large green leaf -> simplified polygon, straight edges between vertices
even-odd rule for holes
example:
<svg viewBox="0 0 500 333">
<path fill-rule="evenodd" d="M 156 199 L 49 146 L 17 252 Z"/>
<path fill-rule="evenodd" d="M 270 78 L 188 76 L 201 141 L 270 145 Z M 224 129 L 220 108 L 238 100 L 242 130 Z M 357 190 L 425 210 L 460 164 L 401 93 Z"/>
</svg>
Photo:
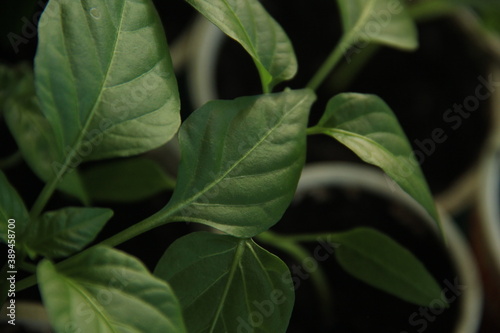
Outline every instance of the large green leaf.
<svg viewBox="0 0 500 333">
<path fill-rule="evenodd" d="M 9 94 L 5 99 L 4 106 L 4 114 L 8 127 L 16 142 L 26 162 L 37 176 L 45 182 L 50 181 L 58 171 L 58 161 L 64 160 L 64 153 L 58 147 L 54 133 L 49 123 L 40 111 L 40 107 L 37 99 L 35 93 L 33 74 L 31 69 L 23 65 L 17 69 L 10 71 L 12 74 L 8 83 L 10 87 Z M 72 170 L 73 172 L 67 173 L 57 185 L 58 189 L 66 193 L 74 196 L 78 198 L 84 203 L 88 203 L 88 198 L 82 184 L 78 170 Z M 80 162 L 76 159 L 70 162 L 75 166 Z"/>
<path fill-rule="evenodd" d="M 54 130 L 59 147 L 67 157 L 59 165 L 63 171 L 70 166 L 73 159 L 90 160 L 137 154 L 159 146 L 169 140 L 176 132 L 180 123 L 178 91 L 166 42 L 160 20 L 150 0 L 111 0 L 107 1 L 91 0 L 51 0 L 40 20 L 39 46 L 35 60 L 36 87 L 42 110 Z"/>
<path fill-rule="evenodd" d="M 113 214 L 113 210 L 100 208 L 88 208 L 68 207 L 63 209 L 44 213 L 38 222 L 32 224 L 27 232 L 24 242 L 28 252 L 32 258 L 41 255 L 50 258 L 57 258 L 69 256 L 81 250 L 93 240 Z"/>
<path fill-rule="evenodd" d="M 429 306 L 433 300 L 440 298 L 441 292 L 440 286 L 420 261 L 409 251 L 387 236 L 373 229 L 367 228 L 358 228 L 343 233 L 331 234 L 328 239 L 339 244 L 334 253 L 341 266 L 350 274 L 368 284 L 409 302 L 424 306 Z"/>
<path fill-rule="evenodd" d="M 7 243 L 8 235 L 8 221 L 12 219 L 14 220 L 15 229 L 12 229 L 18 241 L 19 240 L 19 236 L 24 230 L 29 221 L 29 216 L 23 201 L 20 197 L 15 189 L 11 185 L 2 171 L 0 169 L 0 240 L 5 243 Z"/>
<path fill-rule="evenodd" d="M 228 332 L 285 332 L 290 318 L 294 302 L 294 288 L 288 268 L 280 259 L 261 248 L 249 239 L 238 239 L 230 236 L 200 232 L 187 235 L 172 244 L 160 260 L 155 270 L 155 274 L 170 283 L 178 295 L 189 332 L 209 333 Z"/>
<path fill-rule="evenodd" d="M 217 26 L 226 34 L 240 43 L 252 57 L 258 69 L 265 91 L 271 91 L 274 85 L 281 82 L 292 78 L 297 73 L 297 62 L 292 45 L 286 34 L 278 23 L 271 17 L 258 0 L 185 0 Z"/>
<path fill-rule="evenodd" d="M 203 223 L 217 228 L 229 234 L 240 237 L 251 237 L 267 229 L 278 221 L 292 200 L 305 158 L 306 127 L 309 109 L 316 96 L 309 90 L 299 90 L 251 97 L 244 97 L 229 101 L 211 101 L 193 113 L 182 125 L 179 136 L 181 151 L 181 160 L 176 188 L 170 202 L 164 209 L 169 221 L 187 221 Z"/>
<path fill-rule="evenodd" d="M 170 190 L 174 188 L 175 182 L 157 163 L 149 159 L 140 157 L 135 157 L 130 159 L 124 159 L 108 161 L 103 164 L 90 167 L 82 172 L 82 176 L 87 191 L 92 200 L 118 202 L 132 202 L 145 199 L 166 190 Z"/>
<path fill-rule="evenodd" d="M 435 220 L 439 221 L 434 201 L 418 162 L 413 155 L 412 148 L 397 119 L 387 104 L 377 96 L 352 93 L 343 93 L 332 98 L 328 103 L 324 114 L 316 126 L 310 129 L 310 133 L 321 133 L 331 136 L 349 148 L 366 162 L 377 166 L 384 170 L 398 185 L 420 203 Z"/>
<path fill-rule="evenodd" d="M 413 50 L 417 48 L 418 44 L 417 28 L 401 2 L 392 0 L 337 0 L 340 10 L 344 34 L 350 36 L 349 41 L 355 45 L 358 41 L 365 41 L 382 44 L 402 49 Z"/>
<path fill-rule="evenodd" d="M 82 332 L 105 333 L 127 332 L 134 333 L 162 333 L 169 332 L 182 333 L 186 332 L 181 314 L 180 304 L 168 284 L 152 276 L 140 261 L 126 254 L 114 249 L 98 247 L 73 258 L 65 265 L 55 266 L 52 262 L 45 260 L 40 263 L 37 270 L 37 277 L 44 304 L 48 312 L 50 320 L 56 332 L 78 331 Z"/>
</svg>

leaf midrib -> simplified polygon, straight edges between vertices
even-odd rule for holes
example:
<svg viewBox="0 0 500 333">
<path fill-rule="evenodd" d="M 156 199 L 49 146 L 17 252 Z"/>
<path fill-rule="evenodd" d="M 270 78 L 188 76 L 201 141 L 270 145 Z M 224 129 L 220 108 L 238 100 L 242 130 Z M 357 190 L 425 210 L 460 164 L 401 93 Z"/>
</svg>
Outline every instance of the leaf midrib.
<svg viewBox="0 0 500 333">
<path fill-rule="evenodd" d="M 166 220 L 175 216 L 172 216 L 180 209 L 187 206 L 193 202 L 201 196 L 223 180 L 230 173 L 255 150 L 281 125 L 288 116 L 294 113 L 296 109 L 300 107 L 308 98 L 305 96 L 279 120 L 274 127 L 270 128 L 266 134 L 249 150 L 220 176 L 206 186 L 200 191 L 169 209 L 170 203 L 165 207 L 166 211 L 165 216 L 164 214 Z"/>
<path fill-rule="evenodd" d="M 367 3 L 369 3 L 364 9 L 361 13 L 358 20 L 357 21 L 353 26 L 351 30 L 355 36 L 357 34 L 367 20 L 367 18 L 373 10 L 374 7 L 377 0 L 371 0 Z"/>
<path fill-rule="evenodd" d="M 368 255 L 366 251 L 363 251 L 352 245 L 347 242 L 339 241 L 342 245 L 347 246 L 349 250 L 357 254 L 376 266 L 381 267 L 387 272 L 388 272 L 393 276 L 395 276 L 398 280 L 402 282 L 409 288 L 417 291 L 417 295 L 419 293 L 428 296 L 433 297 L 427 293 L 428 290 L 422 287 L 418 284 L 412 283 L 411 278 L 408 278 L 398 270 L 390 266 L 386 265 L 384 261 L 379 259 L 379 258 Z"/>
<path fill-rule="evenodd" d="M 242 29 L 244 37 L 246 38 L 246 41 L 250 47 L 251 48 L 252 56 L 262 67 L 263 65 L 258 58 L 258 53 L 253 44 L 250 37 L 247 32 L 247 31 L 244 26 L 239 17 L 228 2 L 227 0 L 222 0 L 223 2 L 230 11 L 236 20 L 238 26 Z M 245 5 L 249 3 L 245 1 Z"/>
<path fill-rule="evenodd" d="M 234 257 L 231 266 L 226 284 L 224 288 L 222 296 L 216 311 L 210 328 L 209 333 L 214 333 L 218 320 L 221 315 L 222 310 L 225 304 L 229 290 L 233 282 L 236 271 L 239 264 L 244 253 L 245 247 L 246 239 L 242 239 L 238 241 L 238 242 Z"/>
<path fill-rule="evenodd" d="M 101 99 L 105 89 L 105 84 L 108 80 L 111 69 L 116 57 L 115 56 L 117 46 L 119 42 L 120 37 L 124 19 L 124 15 L 125 7 L 128 1 L 125 1 L 121 9 L 120 18 L 119 24 L 116 31 L 117 31 L 112 50 L 112 56 L 107 68 L 100 87 L 98 96 L 97 96 L 92 108 L 80 133 L 72 146 L 71 152 L 67 155 L 60 172 L 56 178 L 56 181 L 62 177 L 68 168 L 71 160 L 79 149 L 85 136 L 86 136 L 88 128 L 89 128 L 95 115 Z"/>
</svg>

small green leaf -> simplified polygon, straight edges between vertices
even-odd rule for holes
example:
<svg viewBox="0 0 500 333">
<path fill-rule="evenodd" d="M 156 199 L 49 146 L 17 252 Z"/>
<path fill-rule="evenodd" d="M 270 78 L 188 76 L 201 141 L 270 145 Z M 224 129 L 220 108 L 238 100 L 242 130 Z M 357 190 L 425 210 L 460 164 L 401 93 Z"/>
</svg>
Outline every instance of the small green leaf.
<svg viewBox="0 0 500 333">
<path fill-rule="evenodd" d="M 341 266 L 349 273 L 358 279 L 372 286 L 409 302 L 423 306 L 429 306 L 433 300 L 441 298 L 441 289 L 439 285 L 421 262 L 409 251 L 387 236 L 373 229 L 367 228 L 358 228 L 343 233 L 331 234 L 329 238 L 339 244 L 334 253 Z"/>
<path fill-rule="evenodd" d="M 155 270 L 155 275 L 169 282 L 177 292 L 189 332 L 209 333 L 228 332 L 269 332 L 278 333 L 286 331 L 294 303 L 294 288 L 289 270 L 281 260 L 260 247 L 249 239 L 239 239 L 225 235 L 197 232 L 188 235 L 174 242 L 161 258 Z"/>
<path fill-rule="evenodd" d="M 94 166 L 83 171 L 82 176 L 87 191 L 92 200 L 115 202 L 133 202 L 146 199 L 160 192 L 173 189 L 175 185 L 175 180 L 168 176 L 157 163 L 146 158 L 133 158 L 131 159 L 123 159 L 106 162 L 102 164 Z"/>
<path fill-rule="evenodd" d="M 299 90 L 251 97 L 244 97 L 229 101 L 211 101 L 193 113 L 182 125 L 179 136 L 181 151 L 181 160 L 176 188 L 170 202 L 164 209 L 169 221 L 188 221 L 206 224 L 238 237 L 251 237 L 267 229 L 278 221 L 292 200 L 305 159 L 306 126 L 309 109 L 316 96 L 311 90 Z"/>
<path fill-rule="evenodd" d="M 36 89 L 42 110 L 53 128 L 59 149 L 65 154 L 65 160 L 59 161 L 61 170 L 65 169 L 72 159 L 91 160 L 133 155 L 158 147 L 173 137 L 180 125 L 178 90 L 161 22 L 150 0 L 85 0 L 81 1 L 67 0 L 50 0 L 40 20 L 39 45 L 35 61 L 35 75 Z"/>
<path fill-rule="evenodd" d="M 278 23 L 268 13 L 258 0 L 185 0 L 217 26 L 226 34 L 240 43 L 253 59 L 259 71 L 265 92 L 271 91 L 274 86 L 282 81 L 292 79 L 297 71 L 297 62 L 292 45 L 286 34 Z"/>
<path fill-rule="evenodd" d="M 7 244 L 8 236 L 8 221 L 12 219 L 14 220 L 15 229 L 12 229 L 17 240 L 20 240 L 18 236 L 23 232 L 29 221 L 29 216 L 27 210 L 23 201 L 16 191 L 9 182 L 3 172 L 0 169 L 0 240 Z"/>
<path fill-rule="evenodd" d="M 58 332 L 74 331 L 100 333 L 133 332 L 163 333 L 167 332 L 186 333 L 179 304 L 169 285 L 151 275 L 139 260 L 115 249 L 98 247 L 71 259 L 71 263 L 56 267 L 52 262 L 45 260 L 38 265 L 37 276 L 42 298 L 53 327 Z"/>
<path fill-rule="evenodd" d="M 332 98 L 329 102 L 325 112 L 316 127 L 310 129 L 310 133 L 321 133 L 331 136 L 349 148 L 366 162 L 381 168 L 404 190 L 420 203 L 435 220 L 439 222 L 438 216 L 434 201 L 418 162 L 413 155 L 412 148 L 397 119 L 387 104 L 377 96 L 352 93 L 343 93 Z"/>
<path fill-rule="evenodd" d="M 41 255 L 50 258 L 59 258 L 69 256 L 81 250 L 87 245 L 94 240 L 97 235 L 107 222 L 113 215 L 113 211 L 109 209 L 97 208 L 87 208 L 69 207 L 63 209 L 44 213 L 40 219 L 31 225 L 26 235 L 25 244 L 28 252 L 32 258 Z"/>
<path fill-rule="evenodd" d="M 42 181 L 47 182 L 53 178 L 57 172 L 58 161 L 64 159 L 64 153 L 59 150 L 53 130 L 47 120 L 40 111 L 40 107 L 37 99 L 35 93 L 33 73 L 31 69 L 24 66 L 19 69 L 19 77 L 15 78 L 11 77 L 10 84 L 10 93 L 4 104 L 4 114 L 8 127 L 16 142 L 22 154 L 24 159 L 33 171 Z M 67 173 L 58 184 L 58 189 L 77 198 L 87 205 L 89 200 L 81 181 L 79 171 L 75 169 L 79 162 L 77 159 L 70 162 L 71 171 Z"/>
<path fill-rule="evenodd" d="M 344 33 L 352 37 L 348 39 L 355 43 L 358 41 L 367 41 L 386 45 L 397 48 L 408 50 L 415 50 L 418 46 L 418 39 L 416 26 L 407 12 L 405 6 L 400 1 L 388 0 L 337 0 L 340 10 Z"/>
</svg>

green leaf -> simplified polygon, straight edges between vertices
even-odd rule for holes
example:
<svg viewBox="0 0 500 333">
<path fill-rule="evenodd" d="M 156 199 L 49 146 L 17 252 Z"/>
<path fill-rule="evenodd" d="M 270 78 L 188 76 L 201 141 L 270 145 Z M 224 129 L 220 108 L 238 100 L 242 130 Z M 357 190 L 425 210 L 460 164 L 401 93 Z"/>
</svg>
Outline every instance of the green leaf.
<svg viewBox="0 0 500 333">
<path fill-rule="evenodd" d="M 38 265 L 37 276 L 42 297 L 52 325 L 57 332 L 77 331 L 99 333 L 134 332 L 162 333 L 169 332 L 186 333 L 179 304 L 171 288 L 163 281 L 152 276 L 139 260 L 115 249 L 99 247 L 73 258 L 70 263 L 56 267 L 52 262 L 45 260 Z"/>
<path fill-rule="evenodd" d="M 24 231 L 29 221 L 29 216 L 23 201 L 15 189 L 11 185 L 2 171 L 0 169 L 0 240 L 7 244 L 8 236 L 8 222 L 11 218 L 15 220 L 15 229 L 11 229 L 15 232 L 16 237 Z M 19 240 L 19 237 L 15 238 Z"/>
<path fill-rule="evenodd" d="M 111 0 L 107 1 L 91 0 L 76 1 L 70 0 L 51 0 L 40 20 L 39 45 L 35 61 L 36 88 L 42 110 L 54 130 L 59 149 L 66 154 L 66 159 L 60 162 L 63 171 L 73 159 L 92 160 L 137 154 L 157 147 L 168 141 L 176 132 L 180 123 L 178 90 L 161 22 L 150 0 Z"/>
<path fill-rule="evenodd" d="M 349 41 L 366 41 L 376 43 L 407 50 L 415 50 L 418 46 L 418 39 L 416 26 L 407 12 L 405 6 L 400 1 L 388 0 L 337 0 L 340 10 L 344 34 L 351 36 Z"/>
<path fill-rule="evenodd" d="M 91 242 L 92 242 L 113 214 L 113 210 L 100 208 L 87 208 L 69 207 L 63 209 L 44 213 L 40 219 L 31 225 L 28 231 L 24 242 L 28 252 L 33 259 L 38 255 L 50 258 L 59 258 L 69 256 L 81 250 Z"/>
<path fill-rule="evenodd" d="M 146 199 L 160 192 L 173 189 L 175 185 L 175 181 L 167 175 L 157 163 L 147 158 L 134 158 L 130 159 L 123 159 L 106 162 L 87 169 L 82 172 L 83 180 L 88 193 L 92 200 L 115 202 L 133 202 Z"/>
<path fill-rule="evenodd" d="M 343 93 L 334 97 L 328 102 L 326 111 L 315 128 L 310 129 L 310 133 L 321 133 L 331 136 L 346 146 L 359 156 L 364 161 L 379 167 L 385 171 L 397 184 L 423 206 L 438 223 L 439 219 L 434 201 L 418 162 L 413 155 L 412 148 L 397 119 L 387 104 L 377 96 L 352 93 Z"/>
<path fill-rule="evenodd" d="M 288 268 L 280 259 L 258 246 L 251 239 L 239 239 L 225 235 L 220 235 L 203 232 L 196 232 L 188 235 L 174 242 L 167 250 L 160 260 L 154 274 L 169 282 L 177 292 L 189 332 L 270 332 L 277 333 L 286 331 L 294 303 L 294 288 Z"/>
<path fill-rule="evenodd" d="M 181 151 L 181 160 L 176 188 L 170 202 L 164 209 L 169 221 L 188 221 L 206 224 L 238 237 L 251 237 L 267 229 L 278 221 L 292 200 L 305 159 L 306 127 L 309 109 L 316 96 L 311 90 L 299 90 L 251 97 L 244 97 L 229 101 L 211 101 L 193 113 L 182 125 L 179 136 Z"/>
<path fill-rule="evenodd" d="M 421 262 L 409 251 L 387 236 L 373 229 L 367 228 L 358 228 L 343 233 L 331 234 L 329 239 L 339 244 L 334 253 L 341 266 L 350 274 L 362 281 L 374 287 L 412 303 L 423 306 L 429 306 L 432 301 L 441 297 L 441 289 L 439 285 Z"/>
<path fill-rule="evenodd" d="M 9 94 L 4 104 L 4 114 L 8 127 L 16 142 L 26 162 L 37 176 L 44 182 L 50 181 L 58 172 L 58 164 L 56 161 L 64 160 L 64 153 L 59 150 L 54 133 L 49 123 L 40 111 L 40 107 L 35 94 L 34 81 L 32 70 L 25 66 L 19 68 L 18 78 L 11 77 Z M 76 158 L 75 160 L 70 161 L 71 172 L 68 172 L 57 185 L 58 189 L 79 199 L 85 204 L 88 204 L 89 200 L 81 181 L 79 171 L 75 169 L 79 162 Z"/>
<path fill-rule="evenodd" d="M 281 27 L 262 6 L 258 0 L 185 0 L 229 36 L 239 42 L 252 57 L 258 69 L 265 92 L 269 92 L 276 84 L 294 77 L 297 71 L 297 62 L 292 45 L 286 34 Z"/>
</svg>

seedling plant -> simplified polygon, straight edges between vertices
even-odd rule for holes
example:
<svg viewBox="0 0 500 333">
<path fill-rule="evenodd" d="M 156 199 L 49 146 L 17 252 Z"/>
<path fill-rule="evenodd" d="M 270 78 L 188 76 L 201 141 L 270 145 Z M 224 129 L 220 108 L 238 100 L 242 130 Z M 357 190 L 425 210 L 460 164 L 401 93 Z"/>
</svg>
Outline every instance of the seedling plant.
<svg viewBox="0 0 500 333">
<path fill-rule="evenodd" d="M 380 168 L 420 204 L 439 225 L 433 199 L 406 137 L 390 108 L 378 96 L 344 92 L 331 98 L 318 125 L 306 127 L 317 88 L 343 58 L 364 43 L 379 44 L 409 50 L 417 48 L 417 30 L 404 5 L 394 0 L 338 0 L 344 34 L 335 48 L 304 89 L 274 88 L 295 76 L 298 66 L 293 47 L 285 32 L 257 0 L 186 0 L 249 53 L 258 71 L 263 94 L 208 102 L 181 123 L 178 89 L 163 28 L 151 0 L 50 0 L 39 22 L 39 41 L 33 73 L 29 66 L 0 69 L 2 114 L 25 162 L 46 185 L 30 209 L 0 170 L 0 240 L 8 246 L 9 259 L 1 272 L 22 271 L 33 274 L 15 283 L 15 295 L 37 284 L 55 332 L 286 332 L 294 304 L 295 290 L 289 268 L 267 249 L 278 248 L 299 260 L 308 254 L 302 243 L 324 239 L 336 244 L 334 255 L 342 266 L 352 276 L 409 302 L 424 306 L 440 295 L 440 287 L 421 262 L 405 248 L 373 228 L 357 228 L 341 233 L 279 235 L 268 230 L 280 220 L 293 198 L 305 160 L 307 135 L 327 135 L 345 145 L 367 162 Z M 111 189 L 89 196 L 89 184 L 80 164 L 92 161 L 114 159 L 111 165 L 96 171 L 104 182 L 118 175 L 133 178 L 137 169 L 157 176 L 157 184 L 172 184 L 154 166 L 142 161 L 118 158 L 142 154 L 169 142 L 176 135 L 182 155 L 172 196 L 162 210 L 97 244 L 93 241 L 113 214 L 111 209 L 94 207 L 91 198 L 120 195 Z M 169 244 L 158 244 L 165 252 L 152 273 L 138 259 L 113 247 L 162 225 L 179 222 L 206 225 L 218 232 L 195 231 Z M 82 205 L 48 210 L 46 205 L 57 190 L 80 200 Z M 16 302 L 3 278 L 2 301 Z M 378 23 L 375 14 L 391 18 Z M 322 272 L 317 270 L 315 281 L 320 281 Z"/>
</svg>

